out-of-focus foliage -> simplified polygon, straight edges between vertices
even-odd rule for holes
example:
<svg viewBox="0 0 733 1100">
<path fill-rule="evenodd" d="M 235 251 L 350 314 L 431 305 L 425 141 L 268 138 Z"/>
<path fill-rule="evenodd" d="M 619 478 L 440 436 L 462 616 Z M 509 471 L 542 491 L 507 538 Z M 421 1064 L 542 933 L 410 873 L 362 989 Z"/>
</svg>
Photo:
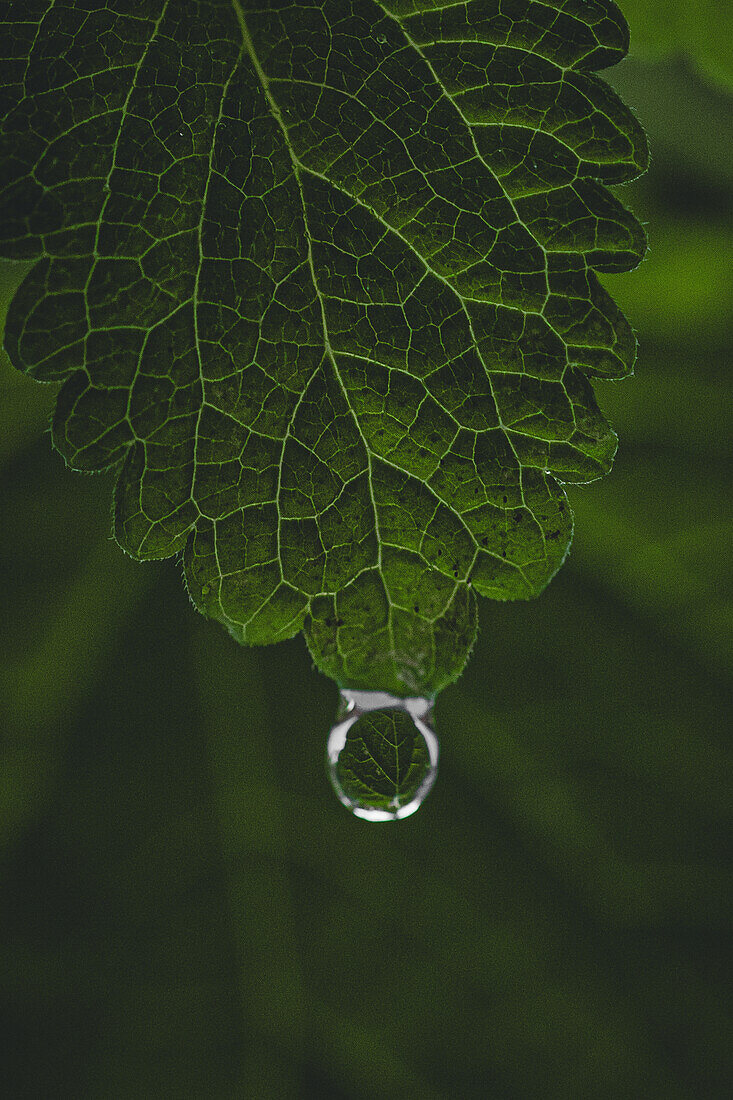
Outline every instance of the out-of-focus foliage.
<svg viewBox="0 0 733 1100">
<path fill-rule="evenodd" d="M 634 64 L 619 70 L 617 83 L 648 124 L 655 153 L 651 175 L 627 197 L 648 224 L 652 253 L 637 273 L 607 280 L 638 330 L 642 350 L 633 382 L 603 385 L 601 399 L 622 440 L 613 478 L 571 491 L 577 534 L 569 563 L 535 603 L 484 606 L 480 639 L 466 673 L 437 703 L 442 770 L 420 813 L 396 826 L 354 820 L 332 795 L 323 767 L 323 747 L 337 705 L 334 686 L 316 674 L 299 640 L 259 651 L 243 650 L 186 606 L 175 565 L 133 563 L 110 542 L 106 477 L 72 477 L 49 451 L 47 391 L 3 368 L 0 377 L 0 566 L 5 583 L 0 630 L 1 844 L 0 991 L 4 1012 L 3 1087 L 11 1097 L 131 1098 L 319 1097 L 496 1098 L 503 1100 L 697 1100 L 731 1095 L 732 752 L 728 727 L 732 681 L 730 402 L 731 291 L 723 258 L 731 243 L 725 216 L 733 190 L 720 149 L 730 146 L 731 106 L 682 67 Z"/>
<path fill-rule="evenodd" d="M 733 8 L 723 0 L 687 0 L 671 4 L 668 0 L 626 0 L 620 4 L 629 23 L 634 54 L 654 58 L 685 55 L 691 56 L 701 72 L 727 87 L 733 87 Z"/>
</svg>

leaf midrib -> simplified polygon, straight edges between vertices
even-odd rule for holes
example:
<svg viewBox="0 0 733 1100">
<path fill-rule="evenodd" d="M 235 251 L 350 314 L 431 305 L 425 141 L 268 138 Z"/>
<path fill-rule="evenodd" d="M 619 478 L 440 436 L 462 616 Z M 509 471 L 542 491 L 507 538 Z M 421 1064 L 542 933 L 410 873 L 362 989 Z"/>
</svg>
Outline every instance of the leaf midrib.
<svg viewBox="0 0 733 1100">
<path fill-rule="evenodd" d="M 382 568 L 382 545 L 377 508 L 373 490 L 371 452 L 350 402 L 348 392 L 342 380 L 330 342 L 323 299 L 316 277 L 312 252 L 312 241 L 309 227 L 307 209 L 300 176 L 301 164 L 291 145 L 281 111 L 270 89 L 270 82 L 259 61 L 240 0 L 232 0 L 234 11 L 240 27 L 244 47 L 249 56 L 271 112 L 280 130 L 289 155 L 300 198 L 307 244 L 307 260 L 313 286 L 320 306 L 325 352 L 329 359 L 364 447 L 368 465 L 367 478 L 374 520 L 377 543 L 377 567 L 384 584 Z M 297 410 L 307 390 L 306 384 L 290 418 L 283 442 L 280 463 L 281 471 L 286 445 Z M 281 543 L 281 515 L 278 507 L 278 558 L 282 574 Z M 395 647 L 390 600 L 389 605 L 388 623 L 390 643 L 393 651 Z M 307 385 L 320 367 L 319 363 Z"/>
<path fill-rule="evenodd" d="M 307 207 L 300 173 L 305 172 L 346 195 L 359 206 L 367 210 L 389 233 L 393 234 L 418 258 L 426 273 L 434 276 L 447 286 L 457 299 L 466 318 L 473 345 L 482 362 L 497 412 L 499 425 L 517 461 L 520 474 L 523 467 L 511 437 L 511 431 L 503 422 L 494 390 L 493 381 L 480 352 L 465 299 L 446 277 L 433 269 L 428 262 L 401 233 L 382 218 L 371 206 L 324 175 L 304 164 L 292 148 L 280 108 L 271 90 L 271 83 L 259 60 L 240 0 L 232 0 L 233 8 L 241 30 L 243 44 L 263 90 L 268 106 L 281 132 L 292 166 L 300 197 L 307 242 L 307 260 L 311 278 L 321 311 L 325 350 L 365 450 L 368 467 L 367 473 L 377 541 L 377 567 L 384 583 L 382 564 L 382 540 L 372 478 L 373 466 L 371 449 L 352 406 L 348 390 L 343 381 L 329 337 L 325 306 L 316 275 L 312 250 L 312 237 L 309 229 Z M 429 62 L 398 21 L 376 0 L 381 10 L 399 26 L 408 43 L 428 66 L 433 78 L 456 110 L 461 120 L 469 131 L 476 155 L 493 177 L 493 173 L 480 154 L 470 127 L 459 109 L 443 87 Z M 478 540 L 466 526 L 462 517 L 452 509 L 475 545 L 474 562 L 479 550 Z M 392 621 L 392 603 L 389 599 L 388 624 L 393 653 L 395 649 Z M 288 425 L 281 454 L 280 469 L 285 447 L 295 415 L 294 410 Z M 533 514 L 525 500 L 523 487 L 520 480 L 520 492 L 523 505 Z M 453 585 L 452 599 L 466 578 Z M 527 581 L 523 567 L 514 565 L 522 578 Z M 524 224 L 507 196 L 518 223 Z M 278 512 L 278 557 L 280 538 L 280 516 Z M 439 503 L 446 503 L 425 485 Z M 544 248 L 545 270 L 547 277 L 547 257 Z M 490 551 L 490 556 L 506 562 Z M 387 459 L 383 459 L 388 465 L 395 466 Z M 303 395 L 295 405 L 298 409 Z M 319 368 L 309 378 L 308 385 Z"/>
<path fill-rule="evenodd" d="M 377 566 L 388 600 L 388 630 L 391 654 L 396 655 L 392 610 L 393 606 L 384 579 L 382 564 L 382 539 L 380 531 L 378 511 L 373 488 L 373 474 L 372 453 L 350 400 L 348 391 L 343 381 L 329 337 L 325 306 L 316 276 L 312 250 L 312 239 L 309 226 L 307 208 L 300 173 L 302 166 L 291 145 L 281 111 L 270 89 L 270 82 L 259 61 L 240 0 L 232 0 L 234 11 L 240 26 L 244 46 L 249 56 L 271 112 L 281 131 L 291 162 L 300 197 L 307 244 L 307 260 L 313 286 L 320 306 L 325 352 L 329 360 L 365 450 L 367 462 L 367 479 L 374 520 L 377 545 Z M 280 463 L 294 418 L 292 414 L 284 440 Z M 280 560 L 280 514 L 278 509 L 278 556 Z M 459 586 L 454 585 L 453 596 Z"/>
</svg>

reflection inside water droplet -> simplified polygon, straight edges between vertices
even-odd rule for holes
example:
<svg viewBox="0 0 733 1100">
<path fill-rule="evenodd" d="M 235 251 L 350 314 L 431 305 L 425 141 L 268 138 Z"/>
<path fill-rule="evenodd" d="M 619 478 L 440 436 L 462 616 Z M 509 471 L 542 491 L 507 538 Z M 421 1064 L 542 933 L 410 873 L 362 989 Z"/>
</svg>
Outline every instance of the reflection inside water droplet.
<svg viewBox="0 0 733 1100">
<path fill-rule="evenodd" d="M 339 800 L 357 816 L 370 821 L 398 820 L 411 815 L 419 808 L 435 782 L 439 751 L 438 741 L 432 726 L 432 700 L 417 697 L 401 698 L 384 693 L 344 689 L 341 693 L 341 702 L 337 722 L 330 731 L 327 747 L 327 765 L 331 781 Z"/>
</svg>

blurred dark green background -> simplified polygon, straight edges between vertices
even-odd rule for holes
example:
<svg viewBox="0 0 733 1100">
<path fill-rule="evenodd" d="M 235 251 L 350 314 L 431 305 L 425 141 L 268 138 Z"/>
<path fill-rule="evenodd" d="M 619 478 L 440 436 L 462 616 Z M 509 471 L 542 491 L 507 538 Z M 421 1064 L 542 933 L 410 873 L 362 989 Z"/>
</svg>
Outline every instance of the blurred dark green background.
<svg viewBox="0 0 733 1100">
<path fill-rule="evenodd" d="M 654 164 L 647 178 L 620 191 L 648 225 L 652 251 L 638 272 L 606 280 L 640 334 L 641 351 L 635 379 L 599 385 L 601 402 L 622 440 L 615 470 L 606 480 L 571 489 L 577 532 L 569 561 L 543 597 L 529 605 L 482 604 L 480 641 L 464 677 L 437 702 L 443 761 L 436 789 L 418 815 L 394 826 L 352 819 L 330 792 L 323 765 L 325 739 L 336 705 L 336 688 L 313 671 L 301 639 L 264 650 L 244 651 L 189 606 L 176 563 L 135 565 L 110 541 L 110 479 L 70 474 L 52 451 L 46 426 L 54 394 L 0 364 L 0 654 L 0 1035 L 0 1093 L 11 1098 L 423 1098 L 723 1100 L 733 1094 L 731 666 L 733 662 L 731 439 L 733 103 L 719 4 L 629 3 L 635 52 L 608 76 L 649 128 Z M 2 267 L 4 309 L 20 269 Z"/>
</svg>

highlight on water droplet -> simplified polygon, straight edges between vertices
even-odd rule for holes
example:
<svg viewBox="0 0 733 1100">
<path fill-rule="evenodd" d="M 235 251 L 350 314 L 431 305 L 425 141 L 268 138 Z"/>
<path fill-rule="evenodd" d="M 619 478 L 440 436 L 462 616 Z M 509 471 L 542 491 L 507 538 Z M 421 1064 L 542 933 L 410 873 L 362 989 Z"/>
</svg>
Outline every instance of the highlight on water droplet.
<svg viewBox="0 0 733 1100">
<path fill-rule="evenodd" d="M 402 698 L 385 693 L 343 689 L 337 721 L 330 731 L 327 746 L 327 767 L 332 785 L 340 801 L 358 817 L 371 821 L 399 820 L 411 815 L 419 808 L 434 784 L 437 774 L 439 750 L 438 740 L 432 727 L 432 700 L 418 697 Z"/>
</svg>

